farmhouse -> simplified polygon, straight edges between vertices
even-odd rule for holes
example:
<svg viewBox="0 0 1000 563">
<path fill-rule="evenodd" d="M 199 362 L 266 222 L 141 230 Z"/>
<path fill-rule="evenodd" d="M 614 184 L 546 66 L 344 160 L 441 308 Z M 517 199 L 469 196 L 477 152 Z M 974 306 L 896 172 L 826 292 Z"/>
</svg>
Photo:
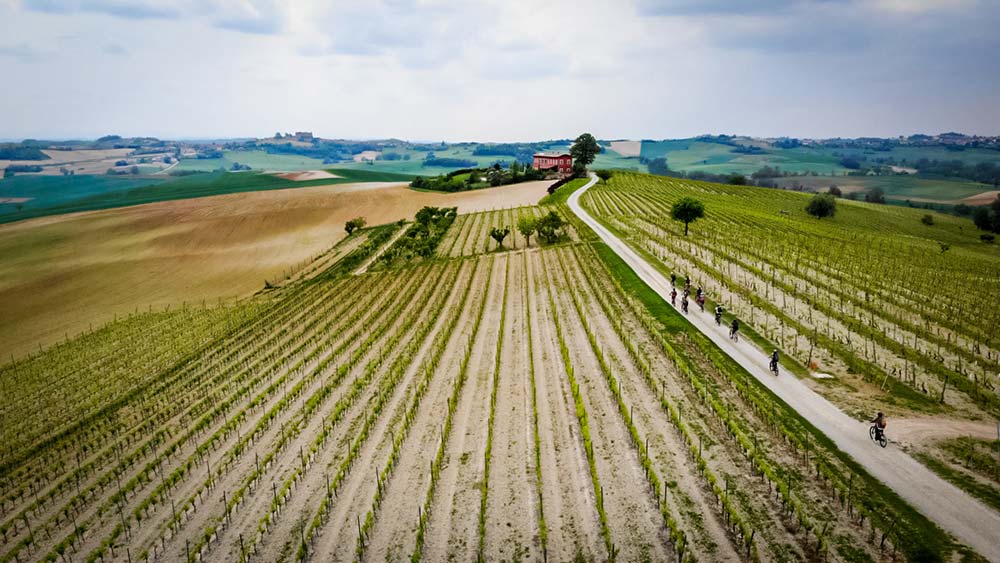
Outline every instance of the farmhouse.
<svg viewBox="0 0 1000 563">
<path fill-rule="evenodd" d="M 567 153 L 537 153 L 533 155 L 533 168 L 540 170 L 555 170 L 560 174 L 568 174 L 572 173 L 572 156 Z"/>
</svg>

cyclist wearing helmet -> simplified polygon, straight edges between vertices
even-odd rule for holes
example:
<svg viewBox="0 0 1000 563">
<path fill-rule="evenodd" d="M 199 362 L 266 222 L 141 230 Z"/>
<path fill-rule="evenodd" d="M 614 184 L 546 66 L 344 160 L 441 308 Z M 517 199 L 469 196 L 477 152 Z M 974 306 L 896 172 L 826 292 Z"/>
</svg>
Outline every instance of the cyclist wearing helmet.
<svg viewBox="0 0 1000 563">
<path fill-rule="evenodd" d="M 884 415 L 882 412 L 878 412 L 876 417 L 869 422 L 875 425 L 874 426 L 876 430 L 876 440 L 881 440 L 884 430 L 886 426 L 886 420 Z"/>
</svg>

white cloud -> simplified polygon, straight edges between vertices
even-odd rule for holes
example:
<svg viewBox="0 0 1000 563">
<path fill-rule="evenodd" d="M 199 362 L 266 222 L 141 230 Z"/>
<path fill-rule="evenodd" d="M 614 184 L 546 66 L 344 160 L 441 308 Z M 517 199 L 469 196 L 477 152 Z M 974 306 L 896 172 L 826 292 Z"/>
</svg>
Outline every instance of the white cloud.
<svg viewBox="0 0 1000 563">
<path fill-rule="evenodd" d="M 993 31 L 1000 20 L 1000 10 L 985 2 L 913 0 L 908 10 L 893 0 L 768 0 L 773 9 L 745 11 L 743 1 L 635 0 L 634 4 L 593 0 L 486 0 L 477 2 L 434 0 L 171 0 L 22 0 L 15 9 L 0 3 L 6 26 L 0 45 L 0 71 L 15 88 L 0 89 L 0 137 L 95 136 L 108 132 L 166 136 L 245 136 L 308 128 L 328 137 L 400 137 L 429 140 L 562 138 L 586 129 L 605 137 L 675 137 L 709 132 L 804 135 L 892 134 L 939 127 L 979 132 L 1000 130 L 1000 109 L 988 102 L 1000 85 L 1000 64 L 992 54 L 1000 44 Z"/>
</svg>

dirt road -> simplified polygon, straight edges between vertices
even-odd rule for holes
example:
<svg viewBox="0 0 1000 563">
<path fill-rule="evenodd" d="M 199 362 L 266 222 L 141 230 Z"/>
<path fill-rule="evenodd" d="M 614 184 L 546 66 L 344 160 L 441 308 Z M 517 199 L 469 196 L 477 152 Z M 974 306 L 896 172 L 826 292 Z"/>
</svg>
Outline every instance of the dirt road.
<svg viewBox="0 0 1000 563">
<path fill-rule="evenodd" d="M 714 325 L 712 314 L 692 312 L 686 316 L 694 326 L 755 377 L 825 434 L 842 450 L 863 466 L 868 472 L 891 488 L 914 507 L 945 530 L 989 560 L 1000 562 L 1000 545 L 996 540 L 1000 524 L 1000 515 L 934 473 L 892 444 L 882 450 L 868 439 L 868 423 L 854 420 L 796 378 L 786 374 L 776 378 L 768 371 L 768 356 L 746 340 L 735 343 L 729 339 L 726 328 Z M 671 286 L 666 278 L 636 252 L 582 208 L 579 201 L 581 195 L 598 181 L 593 175 L 591 181 L 571 195 L 568 201 L 570 208 L 646 283 L 668 303 Z"/>
</svg>

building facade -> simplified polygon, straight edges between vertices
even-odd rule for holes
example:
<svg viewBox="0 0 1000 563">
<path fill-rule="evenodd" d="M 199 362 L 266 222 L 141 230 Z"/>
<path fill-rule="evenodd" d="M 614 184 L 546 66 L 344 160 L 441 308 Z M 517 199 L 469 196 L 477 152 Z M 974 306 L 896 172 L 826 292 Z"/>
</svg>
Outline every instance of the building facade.
<svg viewBox="0 0 1000 563">
<path fill-rule="evenodd" d="M 571 174 L 573 164 L 571 155 L 567 153 L 537 153 L 533 155 L 533 168 L 540 170 L 554 170 L 561 174 Z"/>
</svg>

